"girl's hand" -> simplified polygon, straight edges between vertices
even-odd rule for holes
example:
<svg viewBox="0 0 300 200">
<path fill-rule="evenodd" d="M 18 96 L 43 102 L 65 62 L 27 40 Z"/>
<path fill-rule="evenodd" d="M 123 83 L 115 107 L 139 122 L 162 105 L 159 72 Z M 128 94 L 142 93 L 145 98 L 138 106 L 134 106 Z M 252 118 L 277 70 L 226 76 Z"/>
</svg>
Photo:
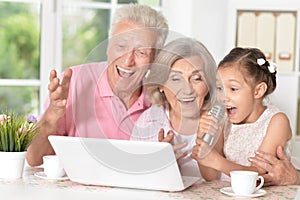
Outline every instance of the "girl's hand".
<svg viewBox="0 0 300 200">
<path fill-rule="evenodd" d="M 168 133 L 166 137 L 164 135 L 164 129 L 160 129 L 158 136 L 158 141 L 161 142 L 167 142 L 171 144 L 177 160 L 186 156 L 187 154 L 187 152 L 181 152 L 180 150 L 186 146 L 188 144 L 184 143 L 178 144 L 173 144 L 174 134 L 172 130 L 168 131 Z"/>
<path fill-rule="evenodd" d="M 196 143 L 196 144 L 193 148 L 192 154 L 191 157 L 197 161 L 200 164 L 204 166 L 213 168 L 214 163 L 216 159 L 216 158 L 219 154 L 215 149 L 211 147 L 205 142 L 200 138 L 197 138 Z"/>
<path fill-rule="evenodd" d="M 205 134 L 209 134 L 213 136 L 214 135 L 217 133 L 218 129 L 218 123 L 217 119 L 215 119 L 210 113 L 209 115 L 209 111 L 206 111 L 202 113 L 200 117 L 198 129 L 197 136 L 199 138 L 203 138 Z"/>
</svg>

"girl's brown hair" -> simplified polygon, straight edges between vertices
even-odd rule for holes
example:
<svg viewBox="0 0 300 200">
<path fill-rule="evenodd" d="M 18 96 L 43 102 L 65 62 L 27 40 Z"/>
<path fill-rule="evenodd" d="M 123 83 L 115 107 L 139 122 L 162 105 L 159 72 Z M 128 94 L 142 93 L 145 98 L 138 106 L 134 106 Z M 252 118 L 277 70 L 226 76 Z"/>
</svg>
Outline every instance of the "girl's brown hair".
<svg viewBox="0 0 300 200">
<path fill-rule="evenodd" d="M 270 64 L 266 59 L 264 53 L 260 50 L 256 48 L 246 48 L 236 47 L 229 52 L 229 54 L 224 57 L 219 64 L 217 68 L 221 68 L 228 67 L 234 65 L 238 67 L 242 74 L 243 74 L 246 81 L 256 85 L 257 83 L 265 82 L 267 86 L 267 89 L 264 95 L 265 96 L 269 95 L 275 90 L 276 86 L 276 74 L 277 72 L 274 64 Z M 261 63 L 258 61 L 264 61 Z"/>
</svg>

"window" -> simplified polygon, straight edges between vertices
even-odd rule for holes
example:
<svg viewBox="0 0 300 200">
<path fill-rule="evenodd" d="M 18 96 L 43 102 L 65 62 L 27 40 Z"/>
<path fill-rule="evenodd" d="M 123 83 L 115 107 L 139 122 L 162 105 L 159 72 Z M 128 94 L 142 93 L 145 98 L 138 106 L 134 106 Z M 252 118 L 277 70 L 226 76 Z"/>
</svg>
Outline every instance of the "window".
<svg viewBox="0 0 300 200">
<path fill-rule="evenodd" d="M 77 65 L 88 62 L 106 60 L 105 48 L 93 55 L 93 50 L 101 43 L 107 40 L 111 16 L 114 11 L 118 6 L 129 3 L 135 3 L 146 4 L 154 7 L 159 8 L 161 4 L 160 0 L 0 0 L 0 106 L 0 110 L 12 109 L 19 113 L 30 113 L 38 115 L 43 111 L 43 105 L 48 93 L 47 86 L 49 82 L 49 74 L 52 69 L 56 69 L 60 73 L 69 66 Z"/>
<path fill-rule="evenodd" d="M 105 7 L 101 7 L 95 8 L 93 4 L 79 4 L 77 5 L 73 3 L 72 4 L 66 3 L 63 7 L 62 17 L 63 37 L 63 51 L 62 68 L 64 69 L 70 66 L 81 64 L 86 62 L 87 57 L 92 50 L 101 42 L 106 40 L 108 36 L 108 31 L 110 23 L 110 16 L 111 10 L 108 5 Z M 105 51 L 98 54 L 105 55 Z M 102 60 L 106 60 L 104 56 Z"/>
<path fill-rule="evenodd" d="M 32 1 L 30 2 L 0 2 L 0 82 L 0 108 L 4 110 L 14 108 L 15 111 L 31 113 L 31 112 L 36 113 L 39 106 L 39 89 L 40 84 L 39 79 L 39 67 L 40 53 L 39 49 L 40 45 L 40 1 Z"/>
</svg>

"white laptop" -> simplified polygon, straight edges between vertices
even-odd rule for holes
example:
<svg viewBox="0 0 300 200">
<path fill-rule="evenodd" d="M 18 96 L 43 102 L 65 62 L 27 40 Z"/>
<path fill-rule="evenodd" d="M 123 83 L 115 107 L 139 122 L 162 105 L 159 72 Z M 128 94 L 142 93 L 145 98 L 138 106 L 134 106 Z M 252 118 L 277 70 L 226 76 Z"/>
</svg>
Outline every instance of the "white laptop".
<svg viewBox="0 0 300 200">
<path fill-rule="evenodd" d="M 201 178 L 198 177 L 181 176 L 172 147 L 169 143 L 161 142 L 149 142 L 121 140 L 86 138 L 59 136 L 49 136 L 48 138 L 54 150 L 60 159 L 70 180 L 76 182 L 83 184 L 132 188 L 141 189 L 169 191 L 180 191 L 190 186 Z"/>
</svg>

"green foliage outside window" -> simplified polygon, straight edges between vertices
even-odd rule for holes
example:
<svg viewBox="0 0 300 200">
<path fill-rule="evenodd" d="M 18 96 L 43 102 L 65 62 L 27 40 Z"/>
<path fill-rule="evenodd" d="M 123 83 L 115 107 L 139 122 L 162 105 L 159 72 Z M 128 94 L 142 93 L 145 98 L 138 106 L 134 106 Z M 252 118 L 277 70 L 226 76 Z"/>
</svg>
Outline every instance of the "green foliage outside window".
<svg viewBox="0 0 300 200">
<path fill-rule="evenodd" d="M 0 2 L 0 79 L 39 79 L 39 51 L 40 43 L 39 4 L 18 3 Z M 13 110 L 17 113 L 31 113 L 38 108 L 38 87 L 7 86 L 0 86 L 0 108 L 3 109 Z"/>
<path fill-rule="evenodd" d="M 32 6 L 28 5 L 19 3 L 0 3 L 0 45 L 1 43 L 0 52 L 0 79 L 9 78 L 39 79 L 39 39 L 40 41 L 39 32 L 40 32 L 39 23 L 36 19 L 38 16 L 35 9 L 35 12 Z"/>
<path fill-rule="evenodd" d="M 71 13 L 65 12 L 63 18 L 63 67 L 64 69 L 71 66 L 81 64 L 87 62 L 86 58 L 89 54 L 98 44 L 107 39 L 108 35 L 109 21 L 110 11 L 102 9 L 78 9 L 76 13 Z M 101 57 L 105 56 L 105 49 L 103 52 L 99 52 L 99 62 Z"/>
</svg>

